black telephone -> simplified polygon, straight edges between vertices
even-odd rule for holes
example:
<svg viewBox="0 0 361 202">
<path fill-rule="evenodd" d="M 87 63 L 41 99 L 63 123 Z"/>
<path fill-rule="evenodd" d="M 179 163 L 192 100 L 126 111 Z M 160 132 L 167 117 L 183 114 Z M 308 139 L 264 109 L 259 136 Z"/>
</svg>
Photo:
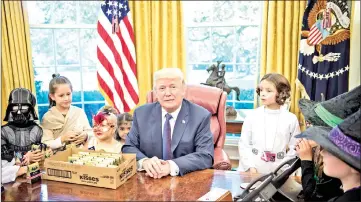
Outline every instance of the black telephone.
<svg viewBox="0 0 361 202">
<path fill-rule="evenodd" d="M 234 201 L 253 201 L 257 199 L 257 198 L 261 198 L 268 201 L 272 201 L 276 198 L 280 200 L 286 200 L 288 199 L 277 191 L 287 180 L 291 174 L 298 169 L 301 165 L 301 161 L 298 156 L 287 161 L 286 161 L 277 167 L 274 172 L 261 176 L 249 184 L 245 189 L 242 194 L 234 197 Z M 285 165 L 289 165 L 289 167 L 283 171 L 279 176 L 277 173 L 281 168 L 285 166 Z M 252 186 L 258 182 L 262 182 L 252 191 L 250 191 Z"/>
</svg>

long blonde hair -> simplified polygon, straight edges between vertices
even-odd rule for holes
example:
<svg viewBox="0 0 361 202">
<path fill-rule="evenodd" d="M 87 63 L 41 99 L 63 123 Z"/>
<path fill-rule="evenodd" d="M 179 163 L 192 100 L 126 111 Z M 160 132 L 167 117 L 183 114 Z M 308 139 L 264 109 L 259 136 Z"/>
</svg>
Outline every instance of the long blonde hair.
<svg viewBox="0 0 361 202">
<path fill-rule="evenodd" d="M 314 152 L 313 159 L 315 166 L 315 171 L 314 175 L 318 178 L 322 177 L 323 169 L 323 159 L 320 153 L 321 151 L 321 146 L 319 145 L 317 145 Z"/>
</svg>

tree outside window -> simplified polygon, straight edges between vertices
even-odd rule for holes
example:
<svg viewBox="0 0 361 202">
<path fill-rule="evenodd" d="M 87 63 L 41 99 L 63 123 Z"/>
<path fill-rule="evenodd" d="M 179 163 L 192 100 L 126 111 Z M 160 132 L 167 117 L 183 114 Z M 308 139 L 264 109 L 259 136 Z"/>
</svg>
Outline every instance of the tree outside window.
<svg viewBox="0 0 361 202">
<path fill-rule="evenodd" d="M 96 74 L 96 40 L 97 36 L 96 23 L 101 1 L 27 1 L 32 50 L 32 61 L 34 69 L 36 92 L 40 120 L 49 108 L 48 96 L 49 84 L 54 72 L 67 77 L 71 81 L 73 88 L 73 105 L 84 109 L 90 124 L 92 117 L 106 102 L 98 89 Z"/>
</svg>

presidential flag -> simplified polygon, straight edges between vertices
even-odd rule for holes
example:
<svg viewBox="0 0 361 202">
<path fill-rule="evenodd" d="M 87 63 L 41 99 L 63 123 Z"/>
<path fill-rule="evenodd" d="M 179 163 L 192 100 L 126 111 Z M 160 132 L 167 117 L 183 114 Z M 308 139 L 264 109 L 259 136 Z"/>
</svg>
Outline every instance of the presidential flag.
<svg viewBox="0 0 361 202">
<path fill-rule="evenodd" d="M 327 1 L 309 0 L 304 14 L 301 32 L 301 37 L 298 70 L 298 79 L 297 83 L 299 88 L 303 91 L 302 96 L 315 101 L 319 101 L 323 98 L 327 100 L 348 91 L 348 86 L 350 39 L 350 5 L 344 0 L 331 0 Z"/>
<path fill-rule="evenodd" d="M 97 66 L 97 78 L 100 90 L 103 95 L 109 104 L 116 108 L 120 113 L 124 112 L 128 112 L 138 104 L 139 100 L 139 93 L 136 74 L 136 59 L 134 41 L 134 34 L 130 14 L 129 5 L 127 0 L 107 0 L 101 3 L 101 10 L 98 17 L 97 30 L 98 34 L 97 51 L 97 57 L 98 61 Z"/>
</svg>

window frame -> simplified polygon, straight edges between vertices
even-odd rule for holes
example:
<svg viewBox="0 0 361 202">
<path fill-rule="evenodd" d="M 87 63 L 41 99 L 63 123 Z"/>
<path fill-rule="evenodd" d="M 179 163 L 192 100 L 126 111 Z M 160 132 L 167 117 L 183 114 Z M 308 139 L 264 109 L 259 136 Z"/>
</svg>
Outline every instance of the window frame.
<svg viewBox="0 0 361 202">
<path fill-rule="evenodd" d="M 189 39 L 188 33 L 189 29 L 194 28 L 210 28 L 210 39 L 211 43 L 213 42 L 212 28 L 232 27 L 235 33 L 236 28 L 240 26 L 256 26 L 260 28 L 259 36 L 257 43 L 257 54 L 255 63 L 237 63 L 234 56 L 232 62 L 222 62 L 222 64 L 229 65 L 233 66 L 233 73 L 237 65 L 255 65 L 256 69 L 254 82 L 259 81 L 260 67 L 261 44 L 262 38 L 262 29 L 261 31 L 262 23 L 262 17 L 260 19 L 259 23 L 245 23 L 223 22 L 215 22 L 197 23 L 191 22 L 193 23 L 187 23 L 184 16 L 185 26 L 185 44 L 186 56 L 188 53 L 188 37 Z M 187 57 L 186 62 L 187 72 L 195 71 L 197 70 L 190 69 L 190 66 L 195 65 L 211 65 L 216 63 L 214 62 L 199 62 L 195 63 L 193 62 L 189 62 L 189 60 Z M 227 98 L 226 102 L 232 102 L 232 105 L 234 108 L 236 103 L 255 103 L 255 95 L 253 101 L 247 100 L 241 100 L 239 101 L 235 99 L 236 95 L 234 91 L 231 91 L 233 99 L 230 100 Z M 263 5 L 264 4 L 260 3 L 260 7 L 261 13 L 263 16 Z M 188 82 L 191 78 L 191 74 L 187 74 L 186 79 Z M 209 17 L 213 20 L 214 13 L 210 11 L 210 15 Z M 211 49 L 210 52 L 213 52 L 213 47 L 211 44 Z"/>
<path fill-rule="evenodd" d="M 213 52 L 213 47 L 212 43 L 213 41 L 212 28 L 232 27 L 235 34 L 236 27 L 245 26 L 255 26 L 259 27 L 259 30 L 257 44 L 257 54 L 255 63 L 237 63 L 235 57 L 232 58 L 233 62 L 222 62 L 222 64 L 229 65 L 233 65 L 233 74 L 238 65 L 256 65 L 256 70 L 254 74 L 254 84 L 256 85 L 257 81 L 259 81 L 260 77 L 261 53 L 262 34 L 263 8 L 263 3 L 260 3 L 260 7 L 259 7 L 261 15 L 259 22 L 247 23 L 234 23 L 234 21 L 230 22 L 221 22 L 191 23 L 187 23 L 185 16 L 184 18 L 185 26 L 184 24 L 185 45 L 186 55 L 188 56 L 189 45 L 188 47 L 189 39 L 189 34 L 188 36 L 189 29 L 196 28 L 209 28 L 210 39 L 211 43 L 211 48 L 210 52 L 214 53 Z M 236 95 L 237 94 L 233 91 L 230 92 L 233 93 L 232 99 L 227 98 L 226 102 L 226 106 L 230 106 L 227 103 L 231 102 L 233 107 L 235 108 L 236 103 L 250 103 L 254 104 L 253 109 L 259 106 L 257 96 L 255 91 L 253 100 L 241 100 L 239 101 L 235 99 Z M 238 142 L 241 134 L 236 134 L 226 133 L 225 145 L 230 146 L 230 148 L 234 149 L 233 146 L 238 146 Z M 194 63 L 189 61 L 187 56 L 186 62 L 187 72 L 198 71 L 200 70 L 195 70 L 189 68 L 194 65 L 207 65 L 209 66 L 216 63 L 211 61 L 209 62 L 198 62 Z M 187 81 L 191 80 L 191 75 L 189 72 L 186 77 Z M 214 13 L 210 11 L 210 18 L 213 22 Z M 243 110 L 251 110 L 249 109 L 240 109 Z M 183 5 L 185 10 L 186 6 Z M 227 73 L 232 73 L 231 71 Z"/>
<path fill-rule="evenodd" d="M 93 101 L 85 101 L 84 91 L 85 92 L 83 87 L 84 83 L 84 68 L 93 68 L 97 69 L 97 64 L 91 65 L 82 65 L 82 59 L 83 53 L 81 50 L 81 42 L 80 38 L 82 29 L 92 29 L 97 30 L 97 21 L 93 24 L 88 24 L 80 23 L 80 2 L 76 0 L 76 24 L 33 24 L 29 22 L 29 27 L 30 31 L 33 29 L 39 29 L 50 30 L 52 34 L 52 42 L 54 47 L 53 50 L 53 55 L 54 63 L 51 65 L 38 65 L 32 64 L 34 73 L 38 69 L 53 69 L 55 73 L 59 73 L 57 68 L 63 68 L 74 67 L 75 70 L 80 72 L 80 90 L 79 88 L 81 100 L 74 102 L 72 100 L 72 105 L 80 105 L 85 112 L 85 105 L 90 104 L 102 104 L 106 105 L 107 104 L 106 100 Z M 76 31 L 77 35 L 77 41 L 78 41 L 77 45 L 79 52 L 77 56 L 79 63 L 75 65 L 74 64 L 66 65 L 59 65 L 58 63 L 56 54 L 58 49 L 56 41 L 56 37 L 55 32 L 60 29 L 70 29 Z M 49 106 L 49 103 L 38 103 L 36 104 L 40 107 Z M 99 1 L 99 10 L 101 5 Z M 99 91 L 99 89 L 94 89 Z"/>
</svg>

